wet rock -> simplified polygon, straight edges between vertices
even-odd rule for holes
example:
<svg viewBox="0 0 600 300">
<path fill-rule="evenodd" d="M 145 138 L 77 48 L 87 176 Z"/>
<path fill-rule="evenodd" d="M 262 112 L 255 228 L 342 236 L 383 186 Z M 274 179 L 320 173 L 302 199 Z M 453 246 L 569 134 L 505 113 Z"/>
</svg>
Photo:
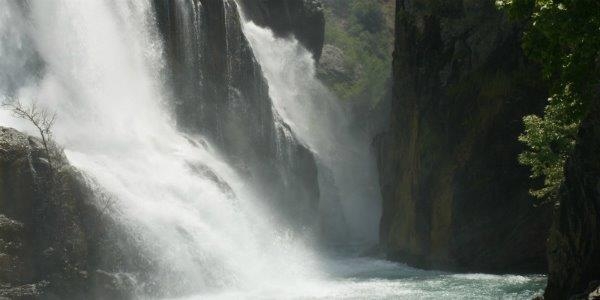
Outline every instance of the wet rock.
<svg viewBox="0 0 600 300">
<path fill-rule="evenodd" d="M 0 236 L 7 239 L 13 239 L 22 234 L 23 228 L 24 230 L 24 225 L 20 222 L 10 219 L 4 215 L 0 214 Z"/>
<path fill-rule="evenodd" d="M 188 166 L 192 171 L 195 174 L 202 178 L 208 179 L 214 182 L 225 195 L 230 199 L 234 199 L 236 198 L 235 194 L 233 190 L 228 183 L 219 176 L 209 167 L 205 165 L 198 162 L 193 163 L 189 163 Z"/>
<path fill-rule="evenodd" d="M 31 299 L 37 299 L 44 294 L 50 283 L 43 281 L 33 284 L 28 284 L 12 287 L 0 287 L 0 300 L 2 297 L 6 297 L 6 299 L 20 300 Z"/>
<path fill-rule="evenodd" d="M 267 82 L 242 29 L 235 0 L 170 1 L 154 0 L 161 34 L 165 40 L 171 78 L 175 93 L 175 108 L 178 124 L 182 131 L 194 135 L 204 136 L 229 164 L 246 177 L 249 185 L 263 187 L 259 192 L 278 217 L 302 226 L 318 223 L 315 219 L 319 195 L 316 163 L 312 153 L 292 134 L 287 124 L 277 115 L 270 97 Z M 270 17 L 287 19 L 286 15 L 276 15 L 276 11 L 282 10 L 294 16 L 292 20 L 302 20 L 301 14 L 309 14 L 309 1 L 247 1 L 247 5 L 257 9 L 261 16 L 266 8 Z M 217 183 L 230 196 L 230 190 L 211 170 L 199 170 Z M 193 29 L 189 24 L 198 24 Z"/>
<path fill-rule="evenodd" d="M 591 292 L 589 293 L 587 298 L 590 300 L 596 300 L 600 299 L 600 282 L 596 281 L 595 283 L 591 284 L 593 287 Z"/>
<path fill-rule="evenodd" d="M 318 0 L 243 0 L 239 1 L 242 6 L 247 17 L 258 25 L 271 28 L 275 34 L 285 37 L 291 35 L 295 36 L 306 48 L 312 52 L 316 60 L 319 60 L 323 48 L 324 36 L 325 19 L 321 2 Z"/>
<path fill-rule="evenodd" d="M 114 224 L 95 206 L 96 194 L 80 172 L 71 167 L 65 157 L 60 153 L 54 154 L 52 167 L 47 161 L 46 153 L 37 139 L 9 128 L 0 127 L 0 296 L 16 299 L 30 299 L 39 297 L 45 299 L 95 299 L 89 293 L 95 283 L 88 277 L 89 270 L 100 267 L 108 269 L 118 267 L 138 270 L 148 267 L 143 263 L 139 263 L 139 251 L 130 245 L 120 233 L 119 227 Z"/>
<path fill-rule="evenodd" d="M 137 286 L 137 282 L 135 278 L 132 274 L 124 273 L 112 273 L 101 270 L 96 270 L 94 274 L 95 288 L 95 294 L 107 299 L 131 299 L 135 294 Z"/>
</svg>

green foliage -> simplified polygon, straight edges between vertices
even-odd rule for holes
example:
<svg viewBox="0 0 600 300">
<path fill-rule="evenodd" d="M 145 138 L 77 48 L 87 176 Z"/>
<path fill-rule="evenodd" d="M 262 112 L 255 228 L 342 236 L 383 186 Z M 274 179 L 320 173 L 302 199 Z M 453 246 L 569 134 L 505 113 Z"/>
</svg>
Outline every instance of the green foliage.
<svg viewBox="0 0 600 300">
<path fill-rule="evenodd" d="M 328 0 L 324 1 L 326 6 L 338 15 L 341 15 L 348 11 L 349 7 L 349 2 L 351 1 L 345 0 Z"/>
<path fill-rule="evenodd" d="M 361 27 L 371 33 L 378 32 L 382 30 L 384 25 L 384 17 L 382 9 L 381 4 L 376 1 L 370 0 L 357 0 L 352 4 L 351 9 L 351 15 L 355 20 L 354 22 L 361 25 Z"/>
<path fill-rule="evenodd" d="M 393 20 L 389 20 L 393 17 L 393 5 L 386 4 L 379 0 L 325 0 L 326 15 L 325 42 L 343 50 L 344 54 L 344 64 L 349 70 L 353 70 L 358 76 L 352 80 L 331 82 L 329 87 L 337 94 L 340 99 L 348 101 L 359 101 L 370 102 L 373 106 L 382 98 L 386 91 L 386 84 L 391 74 L 391 56 L 393 44 Z"/>
<path fill-rule="evenodd" d="M 524 117 L 525 132 L 518 138 L 529 147 L 519 157 L 519 161 L 523 164 L 531 167 L 533 178 L 539 177 L 545 179 L 542 187 L 531 190 L 532 195 L 541 198 L 553 198 L 564 178 L 564 165 L 575 144 L 575 139 L 583 113 L 581 102 L 569 92 L 567 88 L 567 93 L 557 94 L 550 98 L 542 117 L 535 115 L 531 115 Z"/>
<path fill-rule="evenodd" d="M 532 177 L 541 177 L 545 180 L 543 186 L 532 190 L 532 194 L 540 198 L 548 198 L 555 194 L 563 179 L 565 162 L 573 149 L 578 128 L 587 111 L 588 104 L 596 92 L 594 88 L 600 78 L 598 70 L 598 58 L 600 54 L 600 1 L 596 0 L 498 0 L 497 4 L 515 18 L 525 21 L 527 25 L 523 39 L 523 47 L 527 54 L 542 65 L 544 75 L 551 83 L 551 96 L 542 116 L 531 115 L 524 118 L 525 131 L 519 139 L 529 147 L 520 157 L 520 162 L 532 168 Z"/>
</svg>

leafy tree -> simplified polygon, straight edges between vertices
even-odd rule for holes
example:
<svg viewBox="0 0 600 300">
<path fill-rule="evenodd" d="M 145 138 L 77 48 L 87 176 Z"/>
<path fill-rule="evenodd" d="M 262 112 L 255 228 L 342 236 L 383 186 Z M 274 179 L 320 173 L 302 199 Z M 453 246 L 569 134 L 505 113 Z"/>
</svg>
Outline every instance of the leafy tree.
<svg viewBox="0 0 600 300">
<path fill-rule="evenodd" d="M 598 94 L 600 45 L 600 1 L 596 0 L 497 0 L 498 6 L 505 10 L 513 17 L 525 22 L 526 26 L 523 38 L 523 48 L 527 55 L 541 64 L 544 75 L 551 85 L 550 98 L 542 116 L 530 115 L 524 118 L 525 132 L 518 138 L 527 145 L 527 150 L 520 155 L 520 162 L 531 167 L 533 177 L 544 177 L 544 185 L 531 190 L 532 194 L 539 198 L 552 198 L 563 180 L 565 162 L 574 148 L 576 135 L 581 121 L 586 114 L 588 105 L 592 98 Z"/>
<path fill-rule="evenodd" d="M 370 0 L 359 0 L 352 3 L 351 9 L 352 17 L 356 19 L 356 23 L 360 24 L 364 29 L 372 33 L 378 32 L 382 30 L 385 24 L 384 15 L 381 6 L 381 4 L 376 1 Z"/>
<path fill-rule="evenodd" d="M 393 40 L 394 8 L 393 1 L 373 0 L 324 0 L 326 17 L 325 42 L 343 50 L 344 55 L 342 64 L 356 76 L 349 79 L 335 79 L 330 82 L 326 82 L 328 86 L 340 99 L 357 104 L 373 107 L 382 99 L 387 89 L 387 82 L 391 74 L 391 55 L 393 48 Z"/>
</svg>

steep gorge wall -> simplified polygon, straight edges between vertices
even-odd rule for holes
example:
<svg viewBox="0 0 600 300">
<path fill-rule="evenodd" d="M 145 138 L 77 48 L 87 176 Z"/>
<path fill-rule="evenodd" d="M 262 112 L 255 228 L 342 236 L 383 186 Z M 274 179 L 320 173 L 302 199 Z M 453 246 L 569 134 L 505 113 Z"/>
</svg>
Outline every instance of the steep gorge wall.
<svg viewBox="0 0 600 300">
<path fill-rule="evenodd" d="M 566 299 L 572 296 L 577 295 L 587 299 L 587 294 L 600 287 L 600 140 L 600 99 L 596 99 L 588 115 L 583 122 L 580 128 L 576 147 L 566 166 L 565 181 L 561 188 L 559 196 L 559 205 L 555 214 L 553 226 L 550 233 L 548 249 L 549 267 L 548 285 L 545 294 L 545 299 Z"/>
<path fill-rule="evenodd" d="M 546 268 L 545 241 L 550 218 L 550 208 L 536 206 L 535 200 L 528 195 L 529 171 L 516 161 L 523 146 L 516 140 L 522 129 L 522 116 L 542 110 L 546 96 L 538 68 L 525 59 L 521 50 L 519 28 L 495 8 L 493 1 L 463 1 L 397 0 L 396 36 L 393 71 L 394 85 L 390 128 L 378 138 L 380 179 L 383 198 L 383 214 L 380 226 L 380 240 L 389 257 L 423 267 L 458 270 L 500 272 L 543 272 Z"/>
<path fill-rule="evenodd" d="M 288 125 L 283 122 L 274 110 L 265 78 L 242 31 L 236 4 L 233 0 L 204 0 L 172 1 L 154 0 L 160 30 L 165 41 L 171 80 L 176 100 L 175 109 L 179 126 L 188 133 L 204 135 L 224 153 L 227 159 L 259 187 L 265 187 L 260 192 L 271 202 L 269 206 L 281 212 L 283 217 L 301 226 L 305 224 L 317 224 L 315 219 L 319 195 L 316 164 L 312 153 L 295 138 Z M 291 13 L 302 7 L 289 7 Z"/>
</svg>

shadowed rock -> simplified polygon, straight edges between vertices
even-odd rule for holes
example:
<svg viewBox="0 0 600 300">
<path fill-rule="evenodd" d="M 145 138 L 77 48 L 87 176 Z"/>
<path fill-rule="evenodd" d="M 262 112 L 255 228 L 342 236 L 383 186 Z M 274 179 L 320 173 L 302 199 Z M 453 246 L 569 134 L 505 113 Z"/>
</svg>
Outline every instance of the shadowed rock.
<svg viewBox="0 0 600 300">
<path fill-rule="evenodd" d="M 74 169 L 58 149 L 52 144 L 53 166 L 47 163 L 46 151 L 37 139 L 9 128 L 0 127 L 0 296 L 16 299 L 50 298 L 55 299 L 92 299 L 101 298 L 108 293 L 87 275 L 98 269 L 111 270 L 127 269 L 139 272 L 149 271 L 151 262 L 141 258 L 141 253 L 130 243 L 121 230 L 109 217 L 110 212 L 96 206 L 98 193 L 92 189 L 81 173 Z"/>
<path fill-rule="evenodd" d="M 598 293 L 597 289 L 600 285 L 600 156 L 600 101 L 597 97 L 591 106 L 591 110 L 582 123 L 574 152 L 566 164 L 565 181 L 561 187 L 558 206 L 555 213 L 554 223 L 550 235 L 548 248 L 549 266 L 548 286 L 545 292 L 545 299 L 565 299 L 574 296 L 585 298 L 591 293 Z"/>
<path fill-rule="evenodd" d="M 258 191 L 279 216 L 289 222 L 300 226 L 318 223 L 315 219 L 319 196 L 317 170 L 312 152 L 300 143 L 274 110 L 267 83 L 262 71 L 244 34 L 235 2 L 231 0 L 202 0 L 174 1 L 154 0 L 159 27 L 164 40 L 175 93 L 175 109 L 179 127 L 185 132 L 204 136 L 222 154 L 228 163 L 246 176 L 251 186 L 259 187 Z M 303 6 L 291 5 L 286 7 L 290 13 L 298 13 Z M 261 6 L 266 3 L 252 1 L 252 5 Z"/>
<path fill-rule="evenodd" d="M 517 138 L 522 131 L 522 116 L 540 112 L 547 98 L 538 67 L 525 59 L 521 49 L 519 24 L 515 24 L 495 8 L 493 1 L 435 1 L 398 0 L 397 6 L 391 125 L 378 139 L 380 181 L 383 199 L 380 239 L 390 258 L 422 267 L 469 271 L 506 272 L 544 272 L 546 268 L 545 241 L 550 221 L 550 207 L 535 207 L 535 200 L 527 193 L 530 186 L 529 169 L 518 164 L 518 155 L 524 148 Z"/>
</svg>

